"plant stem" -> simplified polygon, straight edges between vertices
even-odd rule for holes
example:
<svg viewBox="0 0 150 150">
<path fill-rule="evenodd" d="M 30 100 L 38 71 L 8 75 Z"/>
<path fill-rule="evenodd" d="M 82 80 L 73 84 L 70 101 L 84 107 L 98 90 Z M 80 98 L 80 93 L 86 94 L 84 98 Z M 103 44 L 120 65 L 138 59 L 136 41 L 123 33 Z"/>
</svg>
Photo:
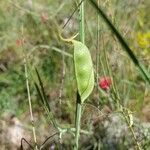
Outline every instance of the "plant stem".
<svg viewBox="0 0 150 150">
<path fill-rule="evenodd" d="M 98 82 L 99 78 L 98 80 L 99 76 L 98 73 L 99 75 L 99 58 L 100 44 L 99 39 L 100 41 L 100 34 L 99 30 L 100 28 L 100 21 L 98 13 L 97 15 L 97 42 L 96 55 L 96 79 L 97 87 L 96 92 L 98 95 L 98 99 L 99 97 L 99 91 L 98 86 L 99 88 L 98 84 L 99 80 Z M 98 101 L 98 107 L 100 107 L 100 101 Z M 99 6 L 99 2 L 101 1 L 98 0 L 98 4 Z"/>
<path fill-rule="evenodd" d="M 75 148 L 73 149 L 78 150 L 79 146 L 80 131 L 81 117 L 82 106 L 80 102 L 79 101 L 78 97 L 80 96 L 78 94 L 77 98 L 76 111 L 76 115 L 75 126 L 76 130 L 75 137 Z"/>
<path fill-rule="evenodd" d="M 75 126 L 76 130 L 75 137 L 75 148 L 73 149 L 78 150 L 79 146 L 80 130 L 81 118 L 81 114 L 82 108 L 81 99 L 79 94 L 77 91 L 77 95 L 76 108 L 76 113 Z M 79 0 L 79 4 L 80 2 L 81 4 L 79 8 L 79 36 L 80 40 L 84 45 L 85 41 L 85 34 L 84 29 L 85 31 L 84 16 L 84 2 L 81 0 Z"/>
<path fill-rule="evenodd" d="M 85 30 L 84 17 L 84 2 L 81 1 L 83 0 L 79 0 L 79 3 L 83 2 L 82 3 L 79 8 L 79 22 L 80 20 L 79 25 L 79 32 L 80 40 L 84 45 L 85 41 Z"/>
<path fill-rule="evenodd" d="M 30 116 L 32 125 L 33 139 L 34 137 L 35 146 L 35 150 L 38 150 L 37 143 L 36 135 L 35 130 L 34 124 L 34 120 L 32 108 L 31 98 L 29 84 L 28 78 L 28 74 L 26 60 L 24 57 L 24 63 L 25 73 L 26 83 L 28 98 L 30 112 Z"/>
<path fill-rule="evenodd" d="M 129 129 L 131 132 L 134 139 L 134 141 L 136 145 L 138 150 L 142 150 L 141 149 L 139 142 L 138 142 L 134 131 L 132 126 L 130 126 L 130 122 L 129 121 L 128 116 L 126 116 L 126 112 L 125 114 L 124 110 L 122 110 L 123 117 L 124 117 L 129 128 Z"/>
</svg>

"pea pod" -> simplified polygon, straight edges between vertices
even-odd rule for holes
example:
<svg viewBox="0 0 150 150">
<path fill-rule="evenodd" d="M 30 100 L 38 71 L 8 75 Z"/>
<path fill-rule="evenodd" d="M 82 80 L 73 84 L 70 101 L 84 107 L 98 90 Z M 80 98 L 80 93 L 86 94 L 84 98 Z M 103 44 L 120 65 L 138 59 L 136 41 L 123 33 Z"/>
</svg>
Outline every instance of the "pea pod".
<svg viewBox="0 0 150 150">
<path fill-rule="evenodd" d="M 73 43 L 74 47 L 74 54 L 73 59 L 74 57 L 75 73 L 77 82 L 77 86 L 79 94 L 81 99 L 81 103 L 83 103 L 91 93 L 93 89 L 94 85 L 94 72 L 91 56 L 89 51 L 87 47 L 82 43 L 78 41 L 74 40 L 70 41 Z"/>
</svg>

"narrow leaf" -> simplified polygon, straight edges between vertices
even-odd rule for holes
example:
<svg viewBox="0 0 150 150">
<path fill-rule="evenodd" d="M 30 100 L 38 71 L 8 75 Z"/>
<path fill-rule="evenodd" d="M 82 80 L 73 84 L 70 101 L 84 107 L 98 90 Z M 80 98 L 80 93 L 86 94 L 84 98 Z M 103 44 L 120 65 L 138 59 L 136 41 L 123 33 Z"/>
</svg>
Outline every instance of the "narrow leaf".
<svg viewBox="0 0 150 150">
<path fill-rule="evenodd" d="M 126 42 L 122 36 L 112 23 L 107 16 L 103 11 L 94 0 L 89 0 L 94 8 L 96 9 L 99 14 L 104 20 L 107 25 L 112 31 L 116 36 L 118 40 L 123 47 L 124 49 L 127 53 L 132 61 L 139 69 L 144 77 L 148 82 L 150 85 L 150 76 L 148 72 L 144 66 L 140 63 L 135 55 Z"/>
<path fill-rule="evenodd" d="M 46 105 L 49 111 L 51 112 L 51 109 L 48 102 L 45 92 L 41 78 L 37 69 L 35 68 L 38 79 L 40 85 L 43 98 L 43 101 Z"/>
<path fill-rule="evenodd" d="M 35 87 L 40 98 L 42 104 L 44 104 L 43 96 L 42 95 L 40 91 L 40 89 L 37 83 L 34 83 Z"/>
<path fill-rule="evenodd" d="M 35 68 L 39 83 L 40 87 L 40 89 L 37 83 L 35 83 L 35 86 L 40 98 L 44 108 L 48 116 L 50 121 L 51 121 L 54 126 L 54 127 L 58 129 L 58 126 L 54 117 L 52 113 L 51 109 L 49 105 L 48 100 L 46 96 L 46 95 L 43 85 L 41 78 L 37 69 Z"/>
</svg>

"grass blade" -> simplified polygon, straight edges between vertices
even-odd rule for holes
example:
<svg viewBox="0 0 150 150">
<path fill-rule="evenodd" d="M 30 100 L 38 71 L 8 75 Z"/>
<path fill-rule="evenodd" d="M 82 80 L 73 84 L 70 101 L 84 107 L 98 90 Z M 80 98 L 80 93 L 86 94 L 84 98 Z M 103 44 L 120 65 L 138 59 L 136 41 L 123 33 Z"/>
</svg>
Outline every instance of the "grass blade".
<svg viewBox="0 0 150 150">
<path fill-rule="evenodd" d="M 37 83 L 34 83 L 35 86 L 38 94 L 40 98 L 41 102 L 41 104 L 45 104 L 44 103 L 43 97 L 40 91 L 40 89 Z"/>
<path fill-rule="evenodd" d="M 37 69 L 38 68 L 35 68 L 38 79 L 40 86 L 42 94 L 43 99 L 42 103 L 43 101 L 43 105 L 45 102 L 46 106 L 51 113 L 51 109 L 48 102 L 45 92 L 41 78 Z"/>
<path fill-rule="evenodd" d="M 134 64 L 138 67 L 142 74 L 145 80 L 147 80 L 150 85 L 150 76 L 146 68 L 140 63 L 135 55 L 128 45 L 124 38 L 122 36 L 112 23 L 107 16 L 103 11 L 94 0 L 89 0 L 94 8 L 96 9 L 99 14 L 104 20 L 107 25 L 112 31 L 115 35 L 122 46 L 127 53 Z"/>
<path fill-rule="evenodd" d="M 48 101 L 47 97 L 46 96 L 45 89 L 44 91 L 43 83 L 39 74 L 38 70 L 35 68 L 39 83 L 39 85 L 36 83 L 34 83 L 37 91 L 42 103 L 44 108 L 47 113 L 48 116 L 54 127 L 58 129 L 59 127 L 57 125 L 56 120 L 55 120 L 50 107 Z"/>
</svg>

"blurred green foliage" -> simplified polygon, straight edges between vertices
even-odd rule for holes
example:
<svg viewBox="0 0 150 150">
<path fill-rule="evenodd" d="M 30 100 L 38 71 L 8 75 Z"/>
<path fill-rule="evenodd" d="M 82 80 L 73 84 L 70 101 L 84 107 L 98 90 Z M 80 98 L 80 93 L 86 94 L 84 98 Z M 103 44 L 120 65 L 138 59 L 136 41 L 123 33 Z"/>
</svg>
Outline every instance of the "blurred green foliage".
<svg viewBox="0 0 150 150">
<path fill-rule="evenodd" d="M 36 104 L 36 92 L 34 86 L 34 80 L 36 80 L 34 67 L 37 67 L 42 77 L 47 94 L 53 106 L 54 100 L 57 106 L 59 102 L 59 94 L 62 77 L 63 55 L 53 50 L 52 47 L 54 46 L 65 52 L 72 54 L 72 47 L 63 43 L 58 37 L 59 31 L 73 11 L 76 6 L 76 2 L 69 0 L 59 1 L 47 0 L 33 0 L 31 5 L 30 1 L 13 1 L 1 1 L 0 4 L 0 109 L 0 114 L 7 110 L 19 115 L 24 112 L 28 111 L 27 95 L 24 71 L 24 63 L 23 61 L 24 55 L 28 55 L 29 76 L 33 103 Z M 105 8 L 105 10 L 112 21 L 122 33 L 124 35 L 128 42 L 138 55 L 140 59 L 144 62 L 147 67 L 150 67 L 149 46 L 149 10 L 148 8 L 149 4 L 148 0 L 143 1 L 137 0 L 130 1 L 115 0 L 111 1 L 100 1 L 101 5 Z M 108 57 L 110 67 L 114 75 L 114 78 L 116 83 L 124 105 L 130 105 L 131 101 L 136 102 L 138 101 L 143 102 L 146 97 L 150 97 L 147 91 L 147 87 L 139 76 L 137 71 L 126 55 L 121 49 L 120 45 L 114 39 L 110 31 L 100 19 L 100 37 L 99 41 L 100 49 L 100 58 L 104 66 L 104 70 L 101 63 L 99 63 L 98 76 L 103 76 L 106 63 L 104 57 L 104 49 L 106 50 Z M 71 57 L 65 56 L 64 63 L 66 73 L 65 73 L 62 98 L 63 104 L 58 106 L 62 109 L 60 116 L 65 111 L 70 115 L 69 118 L 72 118 L 74 108 L 76 87 L 74 75 L 73 61 Z M 94 64 L 96 64 L 96 34 L 97 18 L 96 13 L 87 2 L 86 5 L 86 42 L 92 54 Z M 73 33 L 78 32 L 78 13 L 75 14 L 66 27 L 63 33 L 65 37 L 70 37 Z M 103 101 L 102 106 L 109 103 L 106 96 L 99 91 L 99 95 L 98 100 Z M 46 23 L 42 22 L 41 15 L 45 14 L 49 17 Z M 24 39 L 25 43 L 21 46 L 16 44 L 17 39 Z M 97 100 L 94 93 L 90 98 L 94 104 L 98 104 Z M 146 48 L 141 47 L 141 44 L 146 41 Z M 54 111 L 57 115 L 58 110 Z M 105 69 L 105 71 L 108 76 L 108 72 Z M 143 103 L 138 106 L 141 107 Z"/>
<path fill-rule="evenodd" d="M 71 55 L 73 52 L 73 47 L 64 43 L 64 42 L 59 39 L 59 31 L 65 23 L 77 5 L 77 1 L 67 0 L 30 0 L 25 1 L 19 0 L 1 0 L 0 3 L 0 116 L 7 111 L 19 117 L 29 115 L 29 110 L 27 94 L 24 64 L 24 57 L 27 56 L 27 62 L 29 77 L 30 90 L 34 113 L 40 114 L 44 112 L 38 102 L 37 92 L 34 86 L 34 82 L 37 81 L 37 77 L 35 73 L 35 67 L 37 68 L 42 79 L 46 94 L 55 117 L 61 123 L 73 125 L 75 117 L 76 84 L 74 73 L 73 62 Z M 97 16 L 95 9 L 94 11 L 87 1 L 86 4 L 85 14 L 86 30 L 86 44 L 91 52 L 95 70 L 95 74 L 99 77 L 103 77 L 105 75 L 109 75 L 106 65 L 105 52 L 107 56 L 110 69 L 111 69 L 121 99 L 120 103 L 132 110 L 136 116 L 141 117 L 142 120 L 146 121 L 150 121 L 146 116 L 149 112 L 145 108 L 150 105 L 150 92 L 149 87 L 141 78 L 138 71 L 124 52 L 118 42 L 106 26 L 102 19 L 100 19 L 100 26 L 99 30 L 100 38 L 97 42 Z M 123 0 L 108 0 L 104 1 L 100 0 L 100 4 L 113 23 L 121 32 L 142 63 L 150 70 L 150 23 L 149 8 L 150 4 L 149 0 Z M 82 127 L 91 130 L 99 115 L 99 109 L 103 111 L 107 107 L 105 114 L 111 109 L 110 102 L 106 93 L 98 87 L 98 83 L 95 83 L 95 88 L 93 93 L 88 100 L 83 114 Z M 63 36 L 67 38 L 78 32 L 78 10 L 73 16 L 63 31 Z M 97 43 L 98 41 L 100 46 L 99 55 L 98 70 L 96 70 Z M 90 142 L 94 145 L 96 141 L 93 136 Z M 46 22 L 42 21 L 42 15 L 45 15 Z M 65 53 L 69 53 L 69 55 L 62 55 Z M 23 43 L 19 43 L 18 41 L 23 41 Z M 40 125 L 39 119 L 37 124 Z M 57 47 L 60 51 L 56 51 Z M 61 94 L 61 100 L 59 97 Z"/>
</svg>

